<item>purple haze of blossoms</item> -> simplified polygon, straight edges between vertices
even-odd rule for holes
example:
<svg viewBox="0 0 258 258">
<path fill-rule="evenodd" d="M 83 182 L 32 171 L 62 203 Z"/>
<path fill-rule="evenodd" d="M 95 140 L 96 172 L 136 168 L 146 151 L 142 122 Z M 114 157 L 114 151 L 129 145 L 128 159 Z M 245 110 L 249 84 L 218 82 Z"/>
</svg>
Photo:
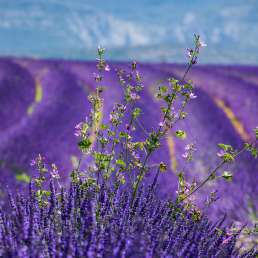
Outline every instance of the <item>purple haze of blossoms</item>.
<svg viewBox="0 0 258 258">
<path fill-rule="evenodd" d="M 155 181 L 151 186 L 139 189 L 134 203 L 132 206 L 132 191 L 107 188 L 102 185 L 99 191 L 92 187 L 87 186 L 80 181 L 71 183 L 69 187 L 58 190 L 53 181 L 50 184 L 50 194 L 47 199 L 48 205 L 39 206 L 36 193 L 31 183 L 29 195 L 19 195 L 14 198 L 9 196 L 10 203 L 9 212 L 5 212 L 2 206 L 0 214 L 0 257 L 20 258 L 33 257 L 110 257 L 198 257 L 254 257 L 254 250 L 242 255 L 238 255 L 235 245 L 237 235 L 229 236 L 222 226 L 223 219 L 215 224 L 211 223 L 204 217 L 196 220 L 179 206 L 169 201 L 162 201 L 156 197 L 155 192 L 156 185 Z"/>
</svg>

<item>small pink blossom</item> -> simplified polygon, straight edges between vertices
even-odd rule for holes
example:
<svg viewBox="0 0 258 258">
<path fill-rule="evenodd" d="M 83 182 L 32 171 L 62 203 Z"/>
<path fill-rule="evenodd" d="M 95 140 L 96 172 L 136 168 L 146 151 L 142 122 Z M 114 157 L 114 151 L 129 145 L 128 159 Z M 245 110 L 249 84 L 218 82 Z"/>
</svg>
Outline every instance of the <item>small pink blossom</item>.
<svg viewBox="0 0 258 258">
<path fill-rule="evenodd" d="M 185 150 L 189 151 L 191 149 L 191 145 L 189 144 L 188 143 L 185 147 Z"/>
<path fill-rule="evenodd" d="M 208 45 L 206 43 L 200 40 L 199 39 L 198 46 L 201 47 L 206 47 Z"/>
<path fill-rule="evenodd" d="M 31 160 L 30 164 L 32 167 L 42 165 L 45 160 L 45 156 L 44 158 L 41 154 L 38 154 L 38 156 L 36 158 Z"/>
<path fill-rule="evenodd" d="M 188 58 L 192 58 L 193 52 L 195 52 L 191 49 L 187 48 L 186 54 Z"/>
<path fill-rule="evenodd" d="M 225 151 L 221 150 L 217 153 L 218 158 L 219 157 L 223 157 L 225 155 Z"/>
<path fill-rule="evenodd" d="M 223 240 L 222 244 L 227 244 L 231 241 L 232 237 L 233 236 L 231 236 L 227 237 L 227 238 Z"/>
<path fill-rule="evenodd" d="M 135 93 L 131 93 L 130 96 L 132 100 L 138 100 L 140 98 L 139 95 L 138 95 Z"/>
<path fill-rule="evenodd" d="M 78 123 L 75 127 L 75 131 L 74 134 L 76 137 L 80 137 L 81 135 L 81 131 L 83 126 L 83 122 Z"/>
<path fill-rule="evenodd" d="M 60 179 L 60 177 L 59 172 L 57 167 L 54 163 L 51 165 L 52 169 L 50 172 L 51 177 L 54 179 Z"/>
<path fill-rule="evenodd" d="M 104 70 L 108 72 L 111 70 L 109 65 L 107 64 L 106 63 Z"/>
<path fill-rule="evenodd" d="M 182 154 L 182 156 L 184 159 L 188 159 L 188 153 L 186 152 Z"/>
<path fill-rule="evenodd" d="M 103 78 L 101 75 L 94 73 L 93 74 L 94 79 L 96 82 L 100 82 Z"/>
<path fill-rule="evenodd" d="M 164 122 L 159 122 L 159 124 L 157 124 L 161 127 L 164 127 Z"/>
<path fill-rule="evenodd" d="M 34 167 L 36 164 L 36 160 L 34 159 L 32 159 L 30 163 L 30 166 Z"/>
<path fill-rule="evenodd" d="M 81 130 L 83 126 L 83 122 L 78 123 L 75 127 L 75 129 L 80 129 Z"/>
<path fill-rule="evenodd" d="M 196 99 L 197 97 L 192 91 L 189 96 L 191 100 L 192 99 Z"/>
</svg>

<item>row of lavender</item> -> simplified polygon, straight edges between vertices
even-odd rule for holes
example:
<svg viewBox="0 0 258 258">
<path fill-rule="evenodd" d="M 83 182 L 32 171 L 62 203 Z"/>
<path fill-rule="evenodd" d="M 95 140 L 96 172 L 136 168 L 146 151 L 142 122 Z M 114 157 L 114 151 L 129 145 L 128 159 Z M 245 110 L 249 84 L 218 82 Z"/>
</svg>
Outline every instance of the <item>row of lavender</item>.
<svg viewBox="0 0 258 258">
<path fill-rule="evenodd" d="M 26 59 L 2 58 L 0 62 L 0 156 L 1 190 L 5 193 L 7 184 L 11 188 L 15 185 L 24 186 L 24 183 L 17 181 L 17 175 L 25 173 L 32 174 L 33 172 L 29 164 L 32 157 L 42 152 L 50 162 L 55 162 L 58 166 L 62 175 L 68 174 L 73 167 L 73 162 L 79 155 L 74 134 L 74 126 L 79 121 L 83 120 L 89 110 L 87 96 L 94 88 L 94 80 L 95 64 L 84 62 L 50 61 Z M 236 147 L 240 146 L 245 138 L 251 137 L 252 130 L 258 123 L 258 82 L 257 67 L 197 67 L 192 70 L 190 76 L 196 85 L 196 94 L 199 100 L 189 103 L 188 111 L 191 115 L 179 125 L 188 132 L 188 137 L 183 141 L 176 140 L 171 132 L 167 141 L 163 141 L 161 150 L 151 157 L 153 164 L 164 160 L 169 166 L 169 171 L 161 176 L 159 180 L 161 195 L 174 196 L 177 188 L 177 171 L 184 170 L 189 178 L 204 178 L 208 170 L 217 164 L 217 143 L 224 142 L 231 144 Z M 253 219 L 258 205 L 255 198 L 258 194 L 257 181 L 258 163 L 245 153 L 230 169 L 234 172 L 234 178 L 231 184 L 220 182 L 218 189 L 213 183 L 197 193 L 199 202 L 204 203 L 207 193 L 214 189 L 218 190 L 217 194 L 219 198 L 215 204 L 207 208 L 211 218 L 217 218 L 227 212 L 229 222 L 233 221 L 248 222 Z M 160 103 L 153 98 L 155 83 L 170 76 L 178 77 L 182 74 L 184 67 L 180 65 L 151 65 L 143 64 L 138 66 L 142 74 L 145 88 L 140 104 L 143 111 L 143 118 L 145 127 L 150 130 L 153 126 L 153 121 L 158 121 L 160 116 Z M 103 121 L 107 121 L 114 102 L 121 100 L 122 95 L 115 71 L 116 67 L 128 68 L 128 63 L 112 63 L 110 72 L 105 76 L 104 83 L 108 90 L 104 91 L 104 100 Z M 183 155 L 185 145 L 190 142 L 195 142 L 198 151 L 193 162 L 188 165 L 183 165 Z M 227 114 L 228 108 L 235 117 L 231 118 Z M 221 107 L 218 103 L 225 103 Z M 238 124 L 234 123 L 237 118 Z"/>
</svg>

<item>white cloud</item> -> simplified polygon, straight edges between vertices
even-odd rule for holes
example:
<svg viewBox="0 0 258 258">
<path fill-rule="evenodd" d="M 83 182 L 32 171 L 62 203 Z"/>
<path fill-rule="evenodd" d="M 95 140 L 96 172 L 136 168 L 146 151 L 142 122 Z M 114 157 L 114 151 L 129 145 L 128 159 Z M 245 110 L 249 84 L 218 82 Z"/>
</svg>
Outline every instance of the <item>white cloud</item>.
<svg viewBox="0 0 258 258">
<path fill-rule="evenodd" d="M 217 27 L 215 27 L 211 32 L 211 36 L 210 38 L 213 44 L 214 43 L 219 43 L 220 41 L 221 34 L 221 30 Z"/>
<path fill-rule="evenodd" d="M 236 40 L 239 39 L 241 31 L 240 24 L 237 22 L 233 22 L 234 21 L 230 22 L 225 22 L 224 27 L 224 31 L 225 35 L 226 35 Z"/>
<path fill-rule="evenodd" d="M 185 14 L 183 21 L 184 25 L 188 25 L 192 24 L 195 20 L 196 19 L 196 15 L 192 12 L 189 12 Z"/>
<path fill-rule="evenodd" d="M 233 6 L 227 7 L 223 9 L 220 11 L 220 15 L 225 18 L 234 19 L 235 17 L 239 18 L 243 18 L 248 16 L 251 9 L 251 7 L 246 5 L 244 6 L 240 5 L 242 6 Z"/>
<path fill-rule="evenodd" d="M 116 17 L 109 15 L 96 14 L 87 16 L 88 17 L 82 17 L 74 13 L 72 17 L 68 19 L 68 25 L 71 31 L 88 47 L 95 47 L 96 44 L 107 45 L 110 47 L 126 47 L 124 46 L 134 47 L 147 45 L 153 42 L 153 36 L 151 30 L 142 27 L 135 23 L 116 18 Z"/>
<path fill-rule="evenodd" d="M 178 25 L 176 25 L 174 31 L 176 38 L 180 43 L 185 43 L 186 40 L 185 35 L 184 28 L 182 26 Z"/>
</svg>

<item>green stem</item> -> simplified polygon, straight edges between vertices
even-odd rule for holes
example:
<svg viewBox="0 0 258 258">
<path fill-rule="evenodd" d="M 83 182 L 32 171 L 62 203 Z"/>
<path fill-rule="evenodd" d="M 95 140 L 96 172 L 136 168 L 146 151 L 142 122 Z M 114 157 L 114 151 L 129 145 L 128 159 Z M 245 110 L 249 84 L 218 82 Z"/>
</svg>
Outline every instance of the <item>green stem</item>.
<svg viewBox="0 0 258 258">
<path fill-rule="evenodd" d="M 131 206 L 133 205 L 136 195 L 137 192 L 139 187 L 140 182 L 141 182 L 145 172 L 145 167 L 149 157 L 150 157 L 150 156 L 152 152 L 153 151 L 149 151 L 147 154 L 143 163 L 143 165 L 137 180 L 136 183 L 133 193 L 133 196 Z"/>
<path fill-rule="evenodd" d="M 201 188 L 209 181 L 212 176 L 216 175 L 216 173 L 218 170 L 219 169 L 226 163 L 228 163 L 224 160 L 220 162 L 215 169 L 211 171 L 205 179 L 194 189 L 187 195 L 182 199 L 181 198 L 181 202 L 187 199 L 188 198 L 197 191 Z M 234 158 L 238 157 L 242 152 L 246 150 L 246 146 L 244 145 L 238 152 L 233 155 Z M 253 144 L 257 141 L 255 141 L 251 144 Z"/>
</svg>

